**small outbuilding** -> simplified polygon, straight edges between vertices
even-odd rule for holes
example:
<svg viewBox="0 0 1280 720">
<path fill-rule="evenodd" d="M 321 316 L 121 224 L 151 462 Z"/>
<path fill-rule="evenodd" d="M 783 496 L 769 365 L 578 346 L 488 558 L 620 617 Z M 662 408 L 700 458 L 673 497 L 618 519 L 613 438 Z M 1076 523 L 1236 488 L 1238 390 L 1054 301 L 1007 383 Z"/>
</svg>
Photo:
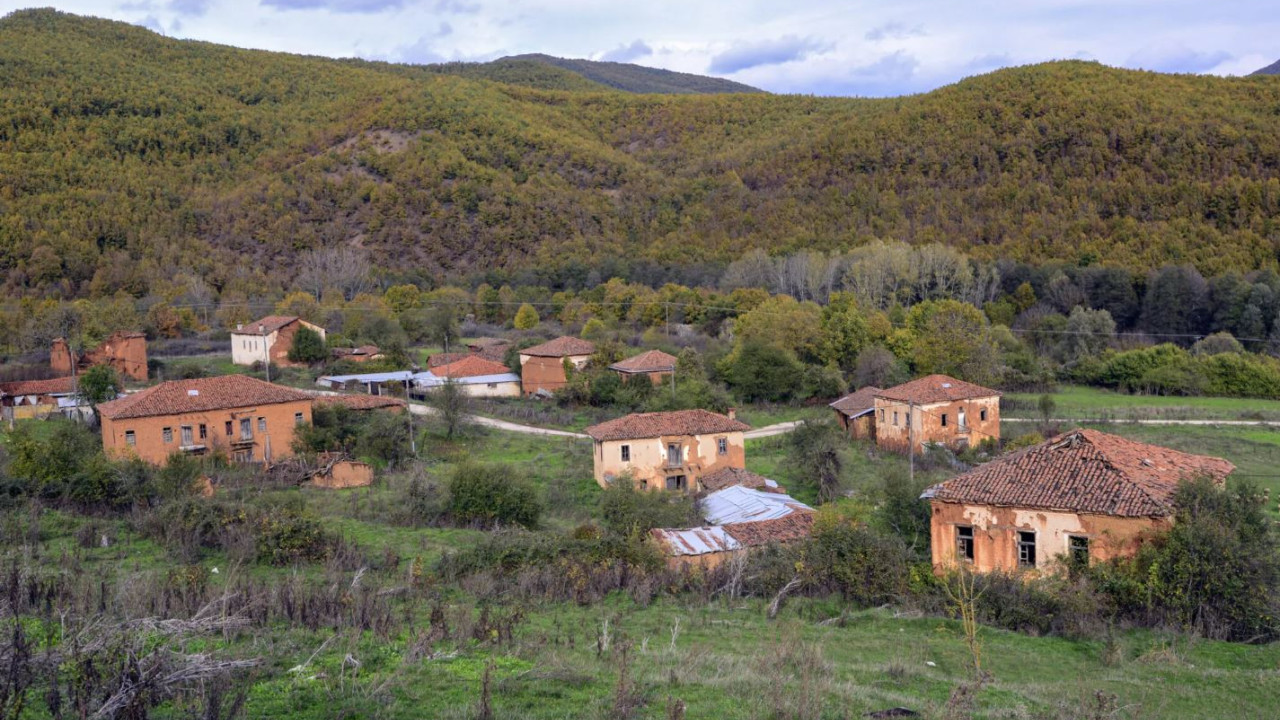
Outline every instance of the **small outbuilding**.
<svg viewBox="0 0 1280 720">
<path fill-rule="evenodd" d="M 852 438 L 875 440 L 875 397 L 882 389 L 872 386 L 866 386 L 853 393 L 849 394 L 830 404 L 842 429 Z"/>
<path fill-rule="evenodd" d="M 613 364 L 608 367 L 620 376 L 623 381 L 629 381 L 635 378 L 642 378 L 647 379 L 655 385 L 661 384 L 669 379 L 675 371 L 677 361 L 676 357 L 659 350 L 650 350 Z"/>
</svg>

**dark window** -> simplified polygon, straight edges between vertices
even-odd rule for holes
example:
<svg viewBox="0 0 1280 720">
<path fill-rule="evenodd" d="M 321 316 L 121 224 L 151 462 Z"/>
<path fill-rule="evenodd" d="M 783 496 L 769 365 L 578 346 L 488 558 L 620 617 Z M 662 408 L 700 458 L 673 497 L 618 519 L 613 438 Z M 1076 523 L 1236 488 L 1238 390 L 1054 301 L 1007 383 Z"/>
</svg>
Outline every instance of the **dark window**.
<svg viewBox="0 0 1280 720">
<path fill-rule="evenodd" d="M 687 486 L 687 478 L 683 475 L 679 475 L 677 476 L 671 476 L 666 478 L 666 488 L 669 490 L 685 490 Z"/>
<path fill-rule="evenodd" d="M 304 418 L 303 413 L 299 412 L 294 415 L 295 424 L 300 425 L 304 423 Z"/>
<path fill-rule="evenodd" d="M 173 432 L 172 428 L 168 427 L 164 427 L 162 431 L 163 441 L 165 443 L 171 443 L 173 440 Z"/>
<path fill-rule="evenodd" d="M 895 411 L 893 415 L 893 425 L 896 426 L 899 424 L 899 412 Z"/>
<path fill-rule="evenodd" d="M 629 462 L 631 458 L 630 455 L 630 445 L 622 445 L 620 449 L 621 461 L 625 462 Z"/>
<path fill-rule="evenodd" d="M 1018 531 L 1018 563 L 1022 566 L 1034 567 L 1036 564 L 1036 537 L 1034 532 L 1024 531 Z"/>
<path fill-rule="evenodd" d="M 678 466 L 682 464 L 682 451 L 680 445 L 672 443 L 668 445 L 667 461 L 669 466 Z"/>
<path fill-rule="evenodd" d="M 641 480 L 640 483 L 640 489 L 645 490 L 647 490 L 648 486 L 648 481 L 646 480 Z"/>
<path fill-rule="evenodd" d="M 253 436 L 251 420 L 248 418 L 242 418 L 240 421 L 240 434 L 241 440 L 251 440 Z"/>
<path fill-rule="evenodd" d="M 980 421 L 985 422 L 987 419 L 987 410 L 984 408 L 980 410 Z"/>
<path fill-rule="evenodd" d="M 125 432 L 125 440 L 127 445 L 132 446 L 136 446 L 136 438 L 135 431 L 130 430 Z"/>
<path fill-rule="evenodd" d="M 267 422 L 265 417 L 258 417 L 258 428 L 259 432 L 266 432 L 267 426 Z"/>
<path fill-rule="evenodd" d="M 717 438 L 718 455 L 728 455 L 728 446 L 726 438 Z"/>
<path fill-rule="evenodd" d="M 202 440 L 207 439 L 207 428 L 206 424 L 199 424 L 199 438 Z"/>
<path fill-rule="evenodd" d="M 183 446 L 189 446 L 194 444 L 193 433 L 193 428 L 190 426 L 181 426 L 181 438 Z"/>
<path fill-rule="evenodd" d="M 944 412 L 941 416 L 941 427 L 948 427 L 948 415 Z"/>
<path fill-rule="evenodd" d="M 879 413 L 879 421 L 883 423 L 885 420 L 885 410 L 880 408 Z"/>
<path fill-rule="evenodd" d="M 966 413 L 964 408 L 958 408 L 957 413 L 958 424 L 962 429 L 966 427 Z"/>
<path fill-rule="evenodd" d="M 972 526 L 956 526 L 956 547 L 957 557 L 962 560 L 968 562 L 974 562 L 974 532 Z"/>
<path fill-rule="evenodd" d="M 233 435 L 233 425 L 232 421 L 226 421 L 225 426 L 225 434 L 229 437 Z"/>
<path fill-rule="evenodd" d="M 1070 560 L 1079 564 L 1086 565 L 1089 563 L 1089 538 L 1082 536 L 1068 536 L 1068 553 Z"/>
</svg>

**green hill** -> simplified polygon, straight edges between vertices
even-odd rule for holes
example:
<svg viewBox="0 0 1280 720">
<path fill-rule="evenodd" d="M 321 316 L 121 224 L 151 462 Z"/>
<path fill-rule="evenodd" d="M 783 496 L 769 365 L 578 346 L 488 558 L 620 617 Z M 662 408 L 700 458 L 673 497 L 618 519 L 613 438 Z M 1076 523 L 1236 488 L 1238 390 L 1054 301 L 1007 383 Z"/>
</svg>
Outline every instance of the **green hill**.
<svg viewBox="0 0 1280 720">
<path fill-rule="evenodd" d="M 1280 61 L 1275 62 L 1252 73 L 1252 75 L 1280 75 Z"/>
<path fill-rule="evenodd" d="M 628 63 L 593 61 L 582 59 L 562 58 L 539 54 L 527 54 L 504 58 L 496 63 L 516 61 L 530 62 L 557 67 L 576 74 L 592 82 L 619 90 L 635 93 L 686 94 L 748 93 L 761 93 L 759 89 L 740 83 L 724 79 L 642 66 Z"/>
<path fill-rule="evenodd" d="M 0 277 L 8 297 L 178 293 L 192 274 L 217 290 L 256 294 L 288 284 L 302 250 L 344 243 L 368 249 L 375 264 L 398 273 L 449 274 L 491 269 L 585 272 L 608 262 L 724 263 L 748 250 L 843 249 L 878 238 L 950 243 L 984 258 L 1088 260 L 1139 268 L 1190 262 L 1208 273 L 1276 265 L 1280 230 L 1280 80 L 1171 76 L 1068 62 L 1003 70 L 920 96 L 874 100 L 752 94 L 676 95 L 581 92 L 584 81 L 520 63 L 502 66 L 521 83 L 488 82 L 419 67 L 305 57 L 169 39 L 130 25 L 40 10 L 0 18 Z"/>
</svg>

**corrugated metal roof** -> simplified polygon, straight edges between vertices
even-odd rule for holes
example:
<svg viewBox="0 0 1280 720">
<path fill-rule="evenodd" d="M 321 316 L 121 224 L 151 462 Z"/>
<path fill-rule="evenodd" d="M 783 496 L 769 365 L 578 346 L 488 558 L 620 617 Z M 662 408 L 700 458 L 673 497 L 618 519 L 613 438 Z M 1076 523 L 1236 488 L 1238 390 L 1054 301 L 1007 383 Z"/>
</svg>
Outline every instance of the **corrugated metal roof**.
<svg viewBox="0 0 1280 720">
<path fill-rule="evenodd" d="M 665 545 L 670 555 L 697 555 L 741 549 L 741 545 L 721 527 L 699 527 L 684 529 L 652 529 L 651 535 Z"/>
<path fill-rule="evenodd" d="M 519 383 L 520 377 L 512 373 L 451 378 L 453 382 L 464 385 L 478 384 Z M 426 371 L 413 375 L 412 379 L 415 385 L 421 387 L 436 387 L 444 384 L 445 378 L 438 377 L 430 371 Z"/>
<path fill-rule="evenodd" d="M 316 384 L 332 387 L 352 381 L 367 383 L 401 382 L 414 377 L 412 371 L 405 370 L 402 371 L 329 376 L 323 376 L 317 379 Z"/>
<path fill-rule="evenodd" d="M 785 494 L 758 490 L 735 485 L 710 494 L 703 498 L 700 503 L 701 512 L 708 523 L 719 525 L 767 520 L 783 517 L 797 511 L 812 511 L 812 508 Z"/>
</svg>

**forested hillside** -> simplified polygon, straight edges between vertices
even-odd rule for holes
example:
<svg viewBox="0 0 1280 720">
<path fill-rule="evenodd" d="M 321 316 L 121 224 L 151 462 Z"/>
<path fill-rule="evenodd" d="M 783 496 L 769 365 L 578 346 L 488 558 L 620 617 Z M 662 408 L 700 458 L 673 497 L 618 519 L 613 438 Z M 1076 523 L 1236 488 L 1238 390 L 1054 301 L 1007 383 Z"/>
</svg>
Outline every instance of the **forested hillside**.
<svg viewBox="0 0 1280 720">
<path fill-rule="evenodd" d="M 504 58 L 495 62 L 528 62 L 557 67 L 579 75 L 591 81 L 611 88 L 636 93 L 692 94 L 738 93 L 759 93 L 760 89 L 725 79 L 648 67 L 627 63 L 596 61 L 573 58 L 562 58 L 540 54 L 528 54 Z"/>
<path fill-rule="evenodd" d="M 595 267 L 617 260 L 717 267 L 755 247 L 774 252 L 845 249 L 880 239 L 955 245 L 979 259 L 1053 260 L 1143 268 L 1186 262 L 1209 274 L 1276 266 L 1280 232 L 1280 79 L 1171 76 L 1068 62 L 1004 70 L 920 96 L 873 100 L 747 94 L 667 96 L 587 91 L 586 81 L 545 70 L 531 83 L 529 65 L 511 65 L 516 85 L 444 74 L 425 68 L 286 55 L 166 39 L 139 27 L 45 11 L 20 11 L 0 20 L 0 273 L 8 296 L 166 295 L 171 284 L 192 275 L 218 293 L 289 287 L 297 253 L 320 246 L 365 247 L 377 267 L 427 277 L 492 269 Z"/>
</svg>

